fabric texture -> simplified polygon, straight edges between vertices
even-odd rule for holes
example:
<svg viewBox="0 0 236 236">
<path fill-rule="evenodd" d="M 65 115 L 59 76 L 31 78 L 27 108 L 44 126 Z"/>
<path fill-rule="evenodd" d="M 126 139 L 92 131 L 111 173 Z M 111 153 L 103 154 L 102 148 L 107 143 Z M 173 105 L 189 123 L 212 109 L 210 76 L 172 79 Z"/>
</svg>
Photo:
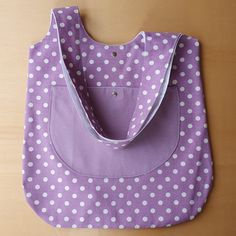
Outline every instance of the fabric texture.
<svg viewBox="0 0 236 236">
<path fill-rule="evenodd" d="M 88 33 L 83 24 L 78 6 L 51 9 L 50 29 L 43 39 L 29 48 L 29 56 L 23 152 L 23 184 L 26 200 L 35 212 L 45 221 L 54 227 L 81 228 L 146 228 L 167 227 L 193 219 L 202 210 L 211 188 L 213 179 L 211 150 L 209 140 L 203 89 L 200 70 L 200 47 L 198 38 L 180 33 L 170 32 L 140 32 L 129 42 L 122 44 L 107 44 L 96 41 Z"/>
</svg>

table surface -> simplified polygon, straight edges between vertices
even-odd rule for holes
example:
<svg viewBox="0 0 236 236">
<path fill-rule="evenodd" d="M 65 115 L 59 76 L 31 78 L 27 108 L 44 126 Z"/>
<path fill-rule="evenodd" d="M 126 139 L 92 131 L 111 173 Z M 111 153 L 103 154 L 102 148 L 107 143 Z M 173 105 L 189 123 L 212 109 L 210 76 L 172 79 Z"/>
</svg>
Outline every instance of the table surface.
<svg viewBox="0 0 236 236">
<path fill-rule="evenodd" d="M 82 235 L 123 235 L 157 235 L 161 236 L 170 235 L 186 235 L 193 236 L 197 235 L 232 236 L 236 235 L 236 190 L 235 186 L 236 176 L 236 157 L 235 153 L 236 129 L 235 91 L 236 83 L 236 17 L 235 13 L 236 5 L 235 0 L 151 0 L 132 0 L 128 1 L 102 0 L 65 1 L 55 0 L 48 1 L 44 0 L 38 1 L 23 0 L 19 1 L 13 0 L 1 0 L 0 5 L 1 12 L 0 17 L 1 30 L 0 47 L 1 52 L 0 63 L 1 67 L 0 106 L 1 111 L 0 118 L 0 235 L 9 236 L 21 236 Z M 87 31 L 98 41 L 109 43 L 125 43 L 141 30 L 148 31 L 158 31 L 181 32 L 198 38 L 201 44 L 202 76 L 204 86 L 211 144 L 212 145 L 215 177 L 214 186 L 204 210 L 195 220 L 169 228 L 141 230 L 108 230 L 86 229 L 56 229 L 41 220 L 32 210 L 26 202 L 22 191 L 21 160 L 26 86 L 28 55 L 28 49 L 30 45 L 44 37 L 48 30 L 51 8 L 67 6 L 79 4 Z"/>
</svg>

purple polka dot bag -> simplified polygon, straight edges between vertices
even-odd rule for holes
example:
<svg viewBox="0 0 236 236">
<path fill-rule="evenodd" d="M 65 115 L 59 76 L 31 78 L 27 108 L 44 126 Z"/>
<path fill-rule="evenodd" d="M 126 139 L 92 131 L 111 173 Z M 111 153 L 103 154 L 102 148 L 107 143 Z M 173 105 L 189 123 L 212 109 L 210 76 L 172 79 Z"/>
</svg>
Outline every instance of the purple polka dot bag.
<svg viewBox="0 0 236 236">
<path fill-rule="evenodd" d="M 199 43 L 198 39 L 184 34 L 171 32 L 149 32 L 141 31 L 131 40 L 123 44 L 107 44 L 94 40 L 85 29 L 78 6 L 52 8 L 49 30 L 43 39 L 30 46 L 29 55 L 23 152 L 23 186 L 27 202 L 40 218 L 55 227 L 79 228 L 146 228 L 167 227 L 194 219 L 204 206 L 212 185 L 212 155 L 209 141 L 203 90 L 200 71 Z"/>
</svg>

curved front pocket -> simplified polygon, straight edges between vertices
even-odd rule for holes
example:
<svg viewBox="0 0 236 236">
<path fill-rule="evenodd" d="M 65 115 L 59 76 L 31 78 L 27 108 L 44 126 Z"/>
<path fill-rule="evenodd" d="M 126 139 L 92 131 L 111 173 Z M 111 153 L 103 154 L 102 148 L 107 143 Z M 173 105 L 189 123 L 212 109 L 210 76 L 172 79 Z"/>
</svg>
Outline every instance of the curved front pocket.
<svg viewBox="0 0 236 236">
<path fill-rule="evenodd" d="M 114 150 L 101 143 L 90 134 L 87 129 L 75 108 L 72 100 L 66 86 L 57 85 L 51 87 L 50 121 L 49 130 L 51 142 L 56 155 L 70 168 L 82 175 L 98 177 L 128 177 L 140 175 L 147 173 L 162 164 L 170 158 L 178 143 L 179 139 L 180 114 L 178 89 L 177 86 L 169 86 L 160 108 L 152 120 L 139 136 L 124 149 Z M 110 93 L 104 92 L 97 87 L 89 89 L 99 97 L 102 93 L 104 101 L 110 98 Z M 128 109 L 132 108 L 132 100 L 128 105 L 130 99 L 123 95 L 124 102 L 120 104 L 127 104 Z M 130 115 L 129 110 L 124 109 L 123 115 Z M 103 89 L 112 89 L 103 87 Z M 137 96 L 134 92 L 133 96 Z"/>
</svg>

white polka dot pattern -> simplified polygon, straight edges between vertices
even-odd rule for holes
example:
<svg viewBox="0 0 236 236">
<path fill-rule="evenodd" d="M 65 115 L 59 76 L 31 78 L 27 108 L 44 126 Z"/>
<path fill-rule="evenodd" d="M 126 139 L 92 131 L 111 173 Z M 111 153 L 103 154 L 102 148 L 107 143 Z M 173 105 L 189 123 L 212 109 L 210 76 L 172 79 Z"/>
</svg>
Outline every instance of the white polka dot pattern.
<svg viewBox="0 0 236 236">
<path fill-rule="evenodd" d="M 33 45 L 29 51 L 29 66 L 24 133 L 23 174 L 23 183 L 26 199 L 35 212 L 48 223 L 56 227 L 116 228 L 145 228 L 166 227 L 193 219 L 202 209 L 212 185 L 212 164 L 205 109 L 200 70 L 199 41 L 191 36 L 184 35 L 176 41 L 179 34 L 164 32 L 142 32 L 129 43 L 121 45 L 106 45 L 95 41 L 87 35 L 81 23 L 77 7 L 53 8 L 52 13 L 56 15 L 57 23 L 52 16 L 49 32 L 41 41 Z M 128 137 L 133 137 L 144 123 L 158 94 L 170 61 L 170 56 L 174 53 L 169 84 L 177 86 L 179 92 L 180 122 L 179 142 L 174 152 L 164 163 L 148 173 L 127 178 L 122 176 L 118 178 L 82 176 L 71 168 L 69 164 L 59 158 L 51 145 L 49 137 L 50 99 L 52 88 L 56 86 L 66 85 L 65 74 L 60 56 L 61 51 L 63 55 L 63 60 L 89 119 L 99 134 L 106 135 L 93 112 L 93 108 L 89 101 L 89 94 L 86 87 L 132 87 L 140 88 L 136 107 L 129 128 Z M 177 47 L 174 51 L 174 42 L 177 42 Z M 58 39 L 58 32 L 59 28 L 61 33 Z M 111 53 L 115 50 L 117 54 Z"/>
</svg>

